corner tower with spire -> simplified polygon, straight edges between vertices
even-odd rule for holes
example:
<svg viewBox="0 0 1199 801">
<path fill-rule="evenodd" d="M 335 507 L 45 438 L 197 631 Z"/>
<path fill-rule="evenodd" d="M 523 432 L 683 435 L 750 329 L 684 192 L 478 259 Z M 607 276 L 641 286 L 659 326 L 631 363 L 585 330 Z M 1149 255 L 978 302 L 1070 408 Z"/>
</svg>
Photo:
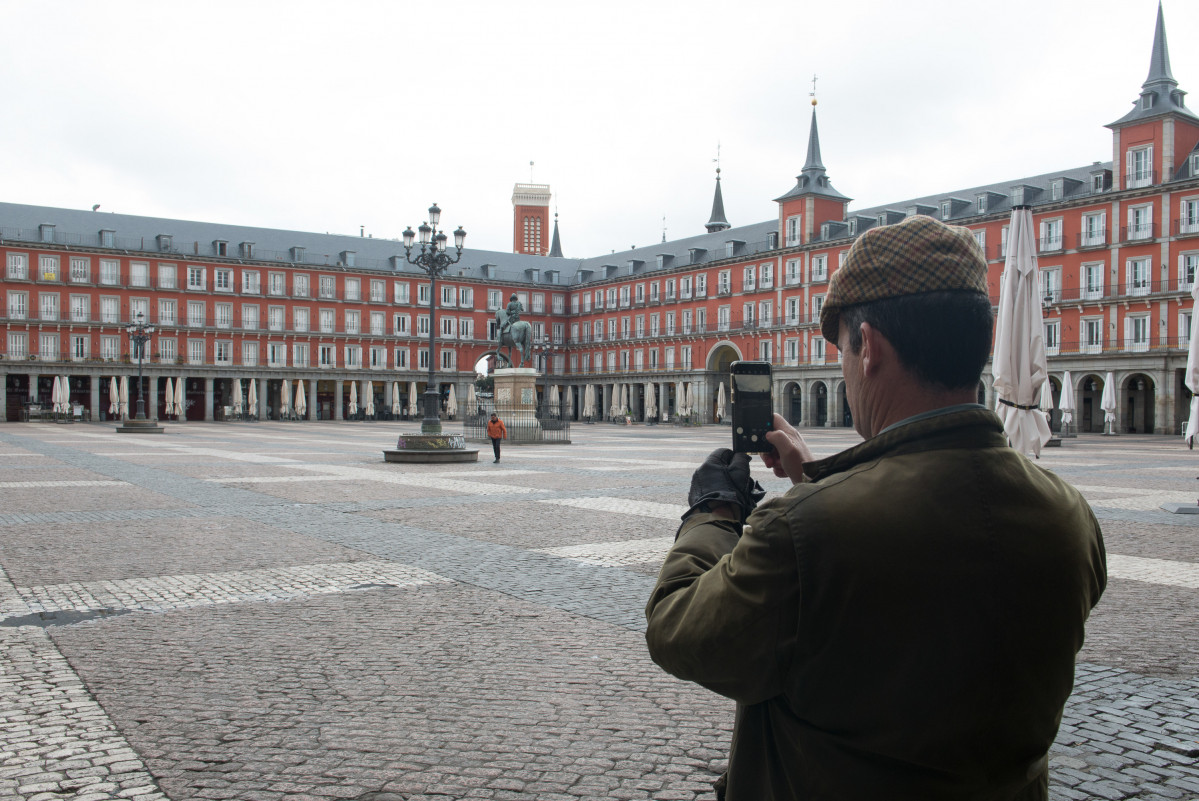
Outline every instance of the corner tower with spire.
<svg viewBox="0 0 1199 801">
<path fill-rule="evenodd" d="M 1194 177 L 1199 171 L 1191 156 L 1199 145 L 1199 118 L 1184 105 L 1185 92 L 1179 89 L 1171 71 L 1162 6 L 1159 2 L 1148 75 L 1132 110 L 1116 121 L 1106 126 L 1113 131 L 1114 189 L 1124 189 L 1153 186 L 1183 177 Z"/>
<path fill-rule="evenodd" d="M 714 233 L 725 230 L 731 227 L 725 216 L 721 187 L 721 179 L 720 175 L 721 169 L 718 165 L 716 171 L 716 184 L 711 216 L 705 227 L 708 233 Z"/>
<path fill-rule="evenodd" d="M 784 247 L 801 245 L 811 241 L 824 222 L 845 220 L 848 203 L 852 200 L 832 187 L 821 159 L 816 113 L 816 100 L 813 90 L 811 122 L 806 161 L 794 187 L 784 195 L 775 199 L 779 205 L 780 241 Z"/>
</svg>

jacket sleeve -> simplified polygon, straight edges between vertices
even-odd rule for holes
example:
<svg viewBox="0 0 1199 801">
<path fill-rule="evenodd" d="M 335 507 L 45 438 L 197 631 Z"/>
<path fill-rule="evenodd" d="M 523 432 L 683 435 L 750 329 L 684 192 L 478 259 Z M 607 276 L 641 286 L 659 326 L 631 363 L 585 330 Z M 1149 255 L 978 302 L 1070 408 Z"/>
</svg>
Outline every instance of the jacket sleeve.
<svg viewBox="0 0 1199 801">
<path fill-rule="evenodd" d="M 647 643 L 653 661 L 678 678 L 693 681 L 744 704 L 756 703 L 781 694 L 790 665 L 798 623 L 799 589 L 796 562 L 787 520 L 767 503 L 752 515 L 738 539 L 738 523 L 711 515 L 696 514 L 684 522 L 660 572 L 658 581 L 647 606 Z"/>
</svg>

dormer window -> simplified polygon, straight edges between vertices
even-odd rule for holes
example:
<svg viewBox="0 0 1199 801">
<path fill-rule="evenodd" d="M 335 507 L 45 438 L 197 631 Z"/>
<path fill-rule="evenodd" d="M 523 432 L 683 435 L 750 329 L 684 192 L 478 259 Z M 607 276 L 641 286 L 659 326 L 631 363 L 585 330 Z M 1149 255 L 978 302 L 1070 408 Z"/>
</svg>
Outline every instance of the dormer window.
<svg viewBox="0 0 1199 801">
<path fill-rule="evenodd" d="M 54 237 L 55 225 L 51 224 L 41 224 L 39 227 L 39 240 L 44 243 L 54 243 Z"/>
<path fill-rule="evenodd" d="M 1092 174 L 1091 187 L 1092 193 L 1099 193 L 1103 191 L 1105 182 L 1104 175 L 1101 173 Z"/>
<path fill-rule="evenodd" d="M 778 248 L 778 239 L 779 235 L 777 231 L 772 231 L 767 233 L 767 249 L 773 250 Z"/>
<path fill-rule="evenodd" d="M 883 226 L 887 225 L 887 216 L 884 212 L 883 214 L 879 214 L 877 218 L 877 222 L 878 226 Z"/>
<path fill-rule="evenodd" d="M 100 246 L 106 248 L 115 248 L 115 231 L 106 229 L 102 229 L 99 233 L 99 238 Z"/>
<path fill-rule="evenodd" d="M 857 232 L 857 220 L 848 220 L 848 232 L 850 236 L 856 236 Z"/>
<path fill-rule="evenodd" d="M 341 264 L 347 267 L 355 267 L 355 259 L 356 253 L 353 251 L 342 251 L 339 255 Z"/>
<path fill-rule="evenodd" d="M 1155 96 L 1153 93 L 1146 93 L 1142 95 L 1141 104 L 1142 109 L 1150 109 L 1154 106 Z"/>
<path fill-rule="evenodd" d="M 219 240 L 213 240 L 213 247 L 214 255 L 222 257 L 227 256 L 227 241 Z"/>
<path fill-rule="evenodd" d="M 985 214 L 987 209 L 987 196 L 984 194 L 979 194 L 976 199 L 976 214 Z"/>
<path fill-rule="evenodd" d="M 1062 179 L 1056 179 L 1050 182 L 1050 197 L 1051 201 L 1056 201 L 1061 199 L 1063 195 L 1063 183 Z"/>
<path fill-rule="evenodd" d="M 158 248 L 160 252 L 169 252 L 172 248 L 172 241 L 173 237 L 170 235 L 161 234 L 157 236 Z"/>
<path fill-rule="evenodd" d="M 244 259 L 248 259 L 253 257 L 253 253 L 254 243 L 250 242 L 243 242 L 239 244 L 239 249 L 240 257 Z"/>
<path fill-rule="evenodd" d="M 1195 177 L 1199 176 L 1199 154 L 1195 154 L 1190 157 L 1190 171 L 1191 177 Z"/>
<path fill-rule="evenodd" d="M 303 262 L 305 258 L 305 247 L 292 247 L 290 250 L 291 260 L 294 262 Z"/>
<path fill-rule="evenodd" d="M 951 214 L 951 203 L 948 201 L 942 201 L 940 205 L 940 211 L 942 220 L 946 220 L 950 218 Z"/>
</svg>

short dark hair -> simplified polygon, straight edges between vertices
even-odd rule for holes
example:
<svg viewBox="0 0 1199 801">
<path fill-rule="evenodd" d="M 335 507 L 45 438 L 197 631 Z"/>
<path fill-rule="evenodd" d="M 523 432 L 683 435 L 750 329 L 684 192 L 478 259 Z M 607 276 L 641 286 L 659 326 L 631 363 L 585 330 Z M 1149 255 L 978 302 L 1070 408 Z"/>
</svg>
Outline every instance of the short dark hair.
<svg viewBox="0 0 1199 801">
<path fill-rule="evenodd" d="M 850 349 L 856 354 L 862 347 L 861 323 L 866 322 L 883 334 L 895 349 L 902 363 L 924 383 L 947 389 L 973 388 L 977 385 L 992 348 L 993 312 L 989 297 L 976 292 L 939 291 L 895 297 L 847 307 L 841 311 L 841 321 L 848 328 Z"/>
</svg>

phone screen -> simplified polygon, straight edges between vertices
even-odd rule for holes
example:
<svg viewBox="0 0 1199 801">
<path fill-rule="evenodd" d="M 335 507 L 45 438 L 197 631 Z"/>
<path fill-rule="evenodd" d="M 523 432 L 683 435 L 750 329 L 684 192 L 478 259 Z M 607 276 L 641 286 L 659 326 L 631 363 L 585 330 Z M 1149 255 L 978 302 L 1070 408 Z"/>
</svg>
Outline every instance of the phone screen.
<svg viewBox="0 0 1199 801">
<path fill-rule="evenodd" d="M 773 416 L 770 366 L 764 364 L 745 364 L 734 367 L 732 374 L 732 410 L 733 450 L 737 452 L 758 453 L 769 451 L 771 447 L 765 438 L 765 434 L 772 429 Z"/>
</svg>

